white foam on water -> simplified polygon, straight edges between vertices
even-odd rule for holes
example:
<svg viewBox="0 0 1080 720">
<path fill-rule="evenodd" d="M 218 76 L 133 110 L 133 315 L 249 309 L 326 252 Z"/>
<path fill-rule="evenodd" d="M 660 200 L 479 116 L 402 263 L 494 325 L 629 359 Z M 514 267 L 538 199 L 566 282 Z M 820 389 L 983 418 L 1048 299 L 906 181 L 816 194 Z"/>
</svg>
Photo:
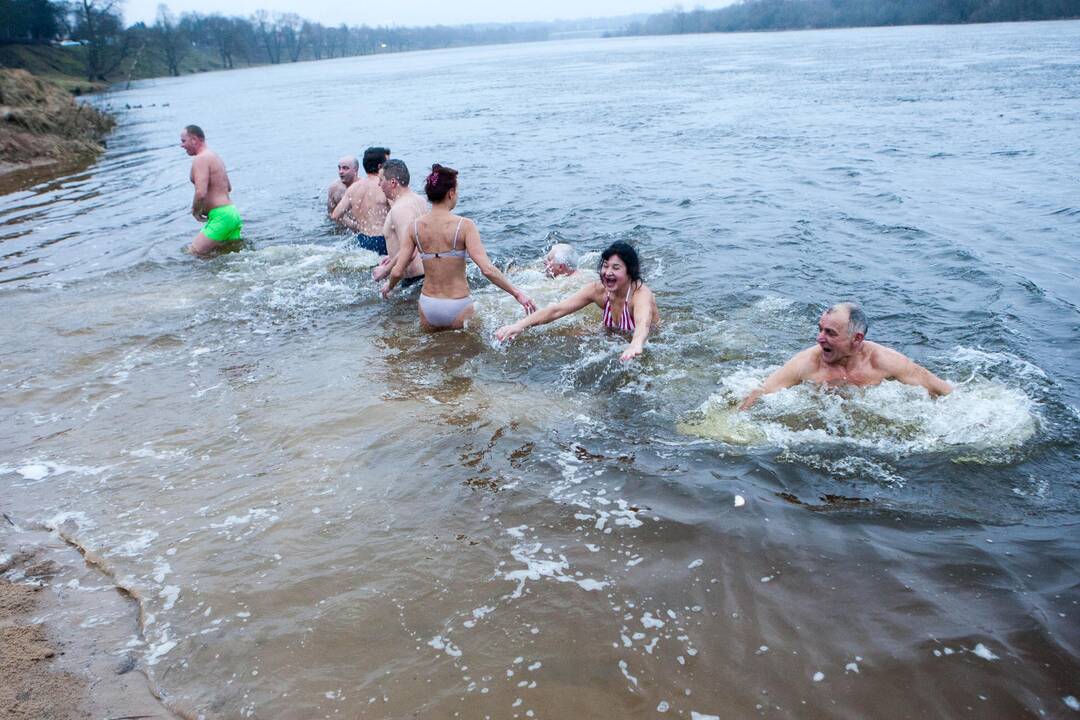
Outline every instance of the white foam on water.
<svg viewBox="0 0 1080 720">
<path fill-rule="evenodd" d="M 180 587 L 170 585 L 161 589 L 158 596 L 164 599 L 163 608 L 165 610 L 169 610 L 173 608 L 180 595 Z"/>
<path fill-rule="evenodd" d="M 1000 658 L 984 645 L 982 643 L 978 643 L 972 651 L 973 654 L 988 661 L 998 660 Z"/>
<path fill-rule="evenodd" d="M 438 650 L 444 651 L 448 655 L 454 657 L 461 657 L 462 653 L 460 649 L 450 641 L 444 638 L 440 635 L 436 635 L 435 637 L 428 641 L 428 645 Z"/>
<path fill-rule="evenodd" d="M 694 560 L 688 564 L 687 569 L 695 569 L 703 565 L 703 559 L 698 558 Z"/>
<path fill-rule="evenodd" d="M 39 482 L 47 478 L 70 473 L 82 476 L 95 476 L 107 471 L 109 467 L 96 467 L 64 464 L 46 460 L 31 459 L 16 467 L 8 466 L 0 466 L 0 474 L 10 473 L 14 472 L 20 475 L 24 481 Z"/>
<path fill-rule="evenodd" d="M 639 685 L 638 679 L 630 674 L 628 669 L 628 665 L 625 660 L 619 660 L 618 663 L 621 672 L 626 679 L 632 683 L 635 687 Z"/>
<path fill-rule="evenodd" d="M 1075 711 L 1080 711 L 1080 700 L 1073 696 L 1070 695 L 1063 698 L 1063 702 L 1071 709 Z"/>
<path fill-rule="evenodd" d="M 821 682 L 825 679 L 825 675 L 823 672 L 819 671 L 814 673 L 813 678 L 813 682 Z"/>
<path fill-rule="evenodd" d="M 114 552 L 117 554 L 127 556 L 136 556 L 151 545 L 151 543 L 160 535 L 156 531 L 147 529 L 140 532 L 133 538 L 116 546 Z"/>
<path fill-rule="evenodd" d="M 650 612 L 646 611 L 640 619 L 641 624 L 646 628 L 655 629 L 661 628 L 665 626 L 665 622 L 653 616 Z"/>
<path fill-rule="evenodd" d="M 519 562 L 525 564 L 526 568 L 509 571 L 503 574 L 504 579 L 518 583 L 517 589 L 504 599 L 517 599 L 523 595 L 527 581 L 535 581 L 546 578 L 560 582 L 572 582 L 587 591 L 598 591 L 608 586 L 608 582 L 587 578 L 579 579 L 566 573 L 570 567 L 569 561 L 561 554 L 554 558 L 537 557 L 542 551 L 542 543 L 518 545 L 511 550 L 512 557 Z"/>
<path fill-rule="evenodd" d="M 768 370 L 743 369 L 721 379 L 722 388 L 677 424 L 681 433 L 737 445 L 772 445 L 793 448 L 801 446 L 840 445 L 891 453 L 935 452 L 957 448 L 976 451 L 1010 449 L 1024 444 L 1036 433 L 1040 421 L 1036 402 L 1021 389 L 996 380 L 979 378 L 957 387 L 951 395 L 934 400 L 923 389 L 888 380 L 875 387 L 826 390 L 805 384 L 765 396 L 749 411 L 737 411 L 738 402 L 764 378 Z"/>
<path fill-rule="evenodd" d="M 734 495 L 734 507 L 741 507 L 745 505 L 745 499 L 740 495 Z"/>
<path fill-rule="evenodd" d="M 691 720 L 720 720 L 719 716 L 710 714 L 700 713 L 695 711 L 691 711 Z"/>
</svg>

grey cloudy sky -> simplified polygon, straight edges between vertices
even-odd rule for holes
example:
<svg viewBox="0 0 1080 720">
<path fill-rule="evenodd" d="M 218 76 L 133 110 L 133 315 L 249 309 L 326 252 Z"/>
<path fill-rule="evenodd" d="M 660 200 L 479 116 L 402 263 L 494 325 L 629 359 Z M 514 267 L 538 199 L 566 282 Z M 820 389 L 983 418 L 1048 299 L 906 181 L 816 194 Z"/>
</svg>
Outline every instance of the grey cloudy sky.
<svg viewBox="0 0 1080 720">
<path fill-rule="evenodd" d="M 544 0 L 532 3 L 497 0 L 384 0 L 380 2 L 344 2 L 337 0 L 238 0 L 225 4 L 218 0 L 174 0 L 164 3 L 177 15 L 190 11 L 206 14 L 217 12 L 228 15 L 247 16 L 260 9 L 276 12 L 294 12 L 307 19 L 327 24 L 416 26 L 437 24 L 454 25 L 467 23 L 567 19 L 659 12 L 675 5 L 675 0 Z M 124 15 L 128 24 L 140 21 L 153 23 L 160 0 L 125 0 Z M 719 2 L 685 3 L 688 8 L 701 3 L 709 8 L 729 4 L 721 0 Z"/>
</svg>

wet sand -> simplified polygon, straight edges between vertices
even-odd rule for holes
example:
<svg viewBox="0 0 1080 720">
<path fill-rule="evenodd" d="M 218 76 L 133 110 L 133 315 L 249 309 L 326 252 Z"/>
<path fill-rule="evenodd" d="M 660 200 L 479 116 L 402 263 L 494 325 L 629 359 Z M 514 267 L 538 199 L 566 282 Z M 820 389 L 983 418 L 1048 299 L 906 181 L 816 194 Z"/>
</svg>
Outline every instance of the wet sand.
<svg viewBox="0 0 1080 720">
<path fill-rule="evenodd" d="M 110 615 L 120 625 L 135 623 L 136 606 L 114 591 L 98 593 L 92 608 L 87 605 L 85 594 L 67 592 L 80 578 L 70 577 L 74 551 L 43 533 L 11 531 L 10 525 L 0 541 L 0 719 L 63 720 L 89 718 L 175 718 L 152 694 L 133 654 L 122 652 L 113 624 L 95 625 L 84 622 L 89 613 Z"/>
</svg>

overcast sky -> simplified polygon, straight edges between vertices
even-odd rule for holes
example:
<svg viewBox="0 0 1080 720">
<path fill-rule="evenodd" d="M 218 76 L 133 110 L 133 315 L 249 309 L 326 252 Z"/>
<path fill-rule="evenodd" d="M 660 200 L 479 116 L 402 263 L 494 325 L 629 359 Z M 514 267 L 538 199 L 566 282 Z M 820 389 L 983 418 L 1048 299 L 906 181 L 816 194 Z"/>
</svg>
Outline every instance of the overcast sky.
<svg viewBox="0 0 1080 720">
<path fill-rule="evenodd" d="M 248 16 L 260 9 L 276 12 L 295 12 L 304 18 L 328 25 L 382 25 L 415 26 L 439 24 L 455 25 L 468 23 L 568 19 L 660 12 L 675 6 L 674 0 L 546 0 L 516 3 L 503 0 L 384 0 L 377 2 L 314 0 L 234 0 L 226 5 L 217 0 L 174 0 L 165 3 L 176 16 L 189 11 L 207 14 L 218 12 L 227 15 Z M 124 0 L 124 14 L 127 25 L 141 21 L 153 23 L 160 0 Z M 710 2 L 684 2 L 687 9 L 699 4 L 711 8 L 728 4 L 729 0 L 714 0 Z"/>
</svg>

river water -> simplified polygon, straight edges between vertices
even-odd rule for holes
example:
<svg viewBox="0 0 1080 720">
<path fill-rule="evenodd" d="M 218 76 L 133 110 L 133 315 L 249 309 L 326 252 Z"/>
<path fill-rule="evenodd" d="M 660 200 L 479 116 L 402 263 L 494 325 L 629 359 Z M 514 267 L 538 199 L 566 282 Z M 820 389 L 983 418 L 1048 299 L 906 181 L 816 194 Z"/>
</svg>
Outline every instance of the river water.
<svg viewBox="0 0 1080 720">
<path fill-rule="evenodd" d="M 142 626 L 115 650 L 135 654 L 169 707 L 191 717 L 549 717 L 1074 717 L 1080 702 L 1080 415 L 1080 249 L 1080 22 L 571 41 L 346 59 L 143 82 L 100 98 L 120 119 L 105 156 L 88 170 L 0 198 L 0 301 L 2 305 L 0 473 L 8 546 L 45 527 L 91 554 L 106 579 L 139 599 Z M 538 259 L 554 240 L 573 242 L 591 265 L 611 240 L 637 245 L 665 321 L 639 362 L 619 363 L 623 340 L 600 333 L 594 310 L 499 345 L 491 333 L 521 309 L 474 274 L 480 319 L 464 332 L 424 335 L 417 326 L 414 291 L 384 303 L 366 273 L 374 256 L 354 249 L 324 221 L 323 199 L 339 155 L 385 144 L 421 178 L 432 161 L 460 169 L 460 212 L 476 221 L 493 259 L 541 303 L 571 292 L 575 280 L 545 280 Z M 871 319 L 870 338 L 901 350 L 958 386 L 941 402 L 893 382 L 865 391 L 822 393 L 803 386 L 769 397 L 747 416 L 731 412 L 734 401 L 795 351 L 812 344 L 820 310 L 844 297 L 861 300 Z M 202 263 L 181 252 L 198 228 L 190 216 L 189 159 L 178 146 L 179 128 L 195 121 L 227 163 L 249 242 L 246 250 Z"/>
</svg>

